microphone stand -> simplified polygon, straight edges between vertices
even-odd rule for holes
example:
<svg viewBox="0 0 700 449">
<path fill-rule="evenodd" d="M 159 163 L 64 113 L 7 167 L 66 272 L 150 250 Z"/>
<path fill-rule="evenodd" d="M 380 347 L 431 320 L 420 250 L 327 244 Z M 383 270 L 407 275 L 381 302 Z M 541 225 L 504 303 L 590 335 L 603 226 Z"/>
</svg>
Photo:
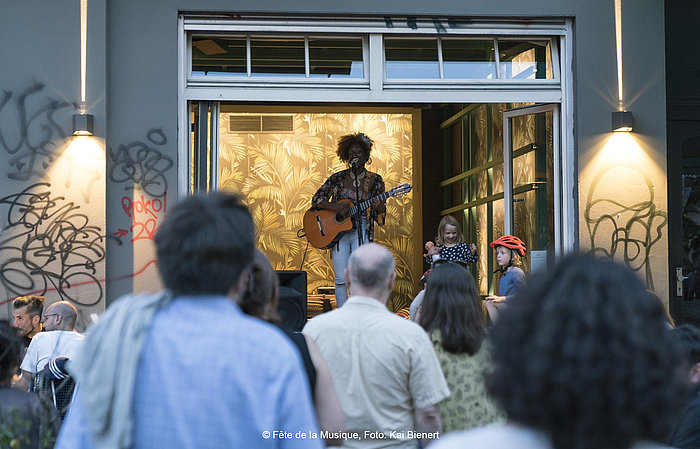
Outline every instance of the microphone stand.
<svg viewBox="0 0 700 449">
<path fill-rule="evenodd" d="M 363 244 L 362 219 L 362 212 L 359 207 L 361 201 L 358 174 L 359 176 L 357 163 L 351 164 L 351 168 L 355 176 L 354 182 L 353 183 L 355 187 L 356 193 L 356 205 L 358 206 L 355 215 L 358 237 L 358 246 L 364 245 Z"/>
</svg>

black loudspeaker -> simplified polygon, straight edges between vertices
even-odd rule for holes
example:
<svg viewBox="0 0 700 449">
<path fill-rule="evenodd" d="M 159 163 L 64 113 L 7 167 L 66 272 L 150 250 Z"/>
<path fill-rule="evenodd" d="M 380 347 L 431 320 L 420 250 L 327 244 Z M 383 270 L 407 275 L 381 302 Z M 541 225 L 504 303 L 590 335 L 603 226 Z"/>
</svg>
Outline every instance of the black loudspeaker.
<svg viewBox="0 0 700 449">
<path fill-rule="evenodd" d="M 292 271 L 276 270 L 279 282 L 279 300 L 278 311 L 282 320 L 281 325 L 284 328 L 291 331 L 301 331 L 306 322 L 307 316 L 307 273 L 304 271 Z"/>
</svg>

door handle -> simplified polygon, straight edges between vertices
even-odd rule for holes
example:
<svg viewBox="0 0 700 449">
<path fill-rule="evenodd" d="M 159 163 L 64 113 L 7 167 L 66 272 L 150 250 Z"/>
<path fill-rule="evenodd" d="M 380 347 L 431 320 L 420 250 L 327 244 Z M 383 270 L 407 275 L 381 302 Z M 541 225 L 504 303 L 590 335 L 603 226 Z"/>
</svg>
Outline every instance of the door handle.
<svg viewBox="0 0 700 449">
<path fill-rule="evenodd" d="M 682 297 L 683 295 L 683 281 L 687 278 L 683 275 L 683 271 L 682 267 L 676 267 L 675 272 L 676 270 L 676 295 Z"/>
</svg>

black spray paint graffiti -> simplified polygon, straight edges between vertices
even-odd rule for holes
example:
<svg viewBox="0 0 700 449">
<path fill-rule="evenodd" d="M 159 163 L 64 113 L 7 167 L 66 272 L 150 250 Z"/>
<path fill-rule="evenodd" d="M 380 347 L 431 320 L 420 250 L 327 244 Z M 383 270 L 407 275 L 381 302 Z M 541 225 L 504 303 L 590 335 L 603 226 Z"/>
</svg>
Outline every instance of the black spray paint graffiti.
<svg viewBox="0 0 700 449">
<path fill-rule="evenodd" d="M 644 270 L 647 288 L 654 290 L 654 284 L 652 272 L 649 260 L 652 247 L 660 240 L 667 222 L 667 213 L 657 209 L 654 199 L 654 188 L 649 178 L 639 171 L 639 180 L 643 179 L 648 191 L 648 196 L 641 201 L 627 205 L 615 200 L 607 198 L 596 198 L 596 189 L 601 180 L 612 168 L 600 172 L 592 182 L 588 195 L 585 212 L 585 219 L 590 238 L 590 251 L 593 255 L 598 256 L 611 260 L 619 253 L 627 265 L 635 271 Z"/>
<path fill-rule="evenodd" d="M 12 235 L 0 241 L 0 281 L 8 291 L 15 295 L 21 295 L 29 293 L 44 294 L 48 291 L 55 291 L 62 300 L 69 300 L 78 305 L 89 306 L 99 303 L 103 296 L 103 289 L 96 275 L 96 264 L 104 259 L 105 255 L 102 236 L 99 227 L 89 225 L 87 215 L 78 212 L 80 207 L 62 197 L 51 198 L 50 183 L 37 183 L 20 192 L 0 199 L 0 207 L 8 206 L 5 226 L 1 235 Z M 96 293 L 90 298 L 76 297 L 74 288 L 79 286 L 86 286 Z"/>
<path fill-rule="evenodd" d="M 116 151 L 110 149 L 111 167 L 109 171 L 109 177 L 112 182 L 117 183 L 132 181 L 135 185 L 126 187 L 126 190 L 139 189 L 153 198 L 162 198 L 167 191 L 167 180 L 165 176 L 166 171 L 174 165 L 173 160 L 148 144 L 143 142 L 133 142 L 126 145 L 120 145 Z M 160 146 L 167 144 L 167 139 L 161 128 L 155 128 L 147 131 L 147 140 L 152 144 Z"/>
<path fill-rule="evenodd" d="M 17 180 L 26 181 L 30 179 L 32 175 L 41 174 L 36 171 L 39 162 L 45 171 L 58 156 L 57 152 L 63 147 L 59 144 L 68 137 L 68 133 L 58 124 L 55 116 L 61 113 L 69 114 L 78 107 L 74 104 L 49 98 L 43 99 L 36 97 L 44 88 L 44 84 L 35 84 L 25 90 L 14 98 L 17 121 L 14 125 L 8 125 L 7 117 L 0 121 L 0 146 L 9 154 L 13 156 L 9 161 L 9 167 L 8 178 Z M 13 97 L 13 93 L 9 91 L 3 91 L 0 101 L 0 113 L 9 109 L 8 105 Z"/>
</svg>

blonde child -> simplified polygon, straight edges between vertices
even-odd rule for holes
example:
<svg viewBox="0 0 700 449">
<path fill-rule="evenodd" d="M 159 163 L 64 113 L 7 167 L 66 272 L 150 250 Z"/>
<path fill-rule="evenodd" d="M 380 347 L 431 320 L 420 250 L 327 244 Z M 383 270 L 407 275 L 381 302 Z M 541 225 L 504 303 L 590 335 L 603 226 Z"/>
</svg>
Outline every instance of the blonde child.
<svg viewBox="0 0 700 449">
<path fill-rule="evenodd" d="M 467 245 L 464 241 L 463 235 L 458 222 L 452 215 L 446 215 L 441 219 L 438 229 L 438 234 L 436 237 L 436 243 L 434 246 L 431 241 L 426 243 L 426 250 L 425 259 L 426 263 L 431 264 L 436 258 L 432 256 L 440 256 L 438 258 L 446 261 L 477 262 L 478 256 L 476 245 L 473 243 Z"/>
<path fill-rule="evenodd" d="M 490 246 L 496 251 L 496 261 L 500 268 L 495 271 L 503 273 L 499 281 L 498 295 L 490 295 L 485 298 L 485 305 L 492 322 L 496 321 L 500 309 L 504 307 L 510 297 L 518 291 L 525 283 L 525 275 L 523 271 L 520 267 L 521 263 L 520 258 L 525 255 L 526 247 L 522 240 L 517 237 L 510 235 L 505 235 L 490 243 Z"/>
</svg>

